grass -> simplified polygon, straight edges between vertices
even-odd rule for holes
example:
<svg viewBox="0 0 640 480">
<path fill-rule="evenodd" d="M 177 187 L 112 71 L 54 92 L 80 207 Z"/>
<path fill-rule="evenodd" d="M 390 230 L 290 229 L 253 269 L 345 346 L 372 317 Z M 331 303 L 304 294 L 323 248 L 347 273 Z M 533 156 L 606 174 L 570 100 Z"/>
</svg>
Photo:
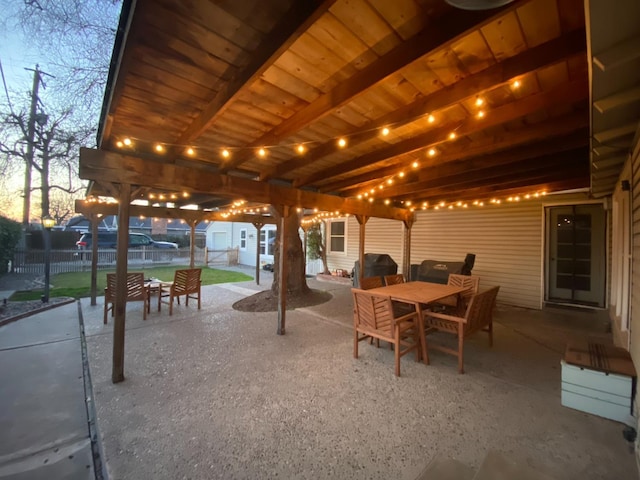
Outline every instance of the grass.
<svg viewBox="0 0 640 480">
<path fill-rule="evenodd" d="M 91 272 L 72 272 L 53 275 L 51 279 L 50 297 L 66 297 L 81 298 L 90 296 Z M 203 267 L 201 277 L 202 285 L 248 281 L 254 279 L 251 276 L 238 272 Z M 173 281 L 175 270 L 186 268 L 182 266 L 174 266 L 172 267 L 162 267 L 144 268 L 145 278 L 153 277 L 165 281 Z M 44 290 L 17 291 L 11 296 L 10 301 L 40 300 Z M 106 273 L 112 273 L 116 270 L 99 270 L 97 277 L 97 287 L 98 295 L 102 295 L 106 286 Z"/>
</svg>

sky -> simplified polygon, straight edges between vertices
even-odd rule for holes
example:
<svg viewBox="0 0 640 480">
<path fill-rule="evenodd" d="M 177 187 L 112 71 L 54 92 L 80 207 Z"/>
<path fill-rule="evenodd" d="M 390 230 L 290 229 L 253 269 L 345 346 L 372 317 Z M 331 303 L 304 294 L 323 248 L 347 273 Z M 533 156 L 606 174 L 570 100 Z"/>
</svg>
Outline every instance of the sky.
<svg viewBox="0 0 640 480">
<path fill-rule="evenodd" d="M 15 19 L 25 0 L 0 0 L 0 10 L 3 14 L 0 18 L 0 61 L 6 86 L 0 81 L 0 106 L 2 106 L 2 113 L 6 113 L 7 95 L 11 100 L 11 104 L 14 111 L 23 111 L 29 108 L 29 96 L 32 88 L 35 65 L 38 64 L 41 71 L 54 74 L 59 71 L 63 62 L 58 58 L 52 57 L 52 51 L 41 51 L 35 43 L 26 38 L 21 28 L 15 26 Z M 10 198 L 0 202 L 0 214 L 18 219 L 22 218 L 22 191 L 24 180 L 23 166 L 11 176 L 3 179 L 0 189 L 4 188 L 5 198 L 8 191 Z M 51 86 L 47 89 L 47 76 L 45 74 L 44 83 L 40 88 L 40 97 L 48 108 L 44 111 L 50 114 L 55 101 L 51 102 L 51 96 L 55 90 L 50 79 Z M 39 199 L 32 199 L 32 218 L 39 216 Z M 109 11 L 114 13 L 113 28 L 117 26 L 117 14 L 119 10 L 119 3 Z M 97 128 L 99 109 L 95 114 L 95 125 L 91 125 Z M 34 179 L 38 179 L 34 171 Z M 97 4 L 101 0 L 94 0 Z M 92 5 L 89 1 L 86 5 Z"/>
</svg>

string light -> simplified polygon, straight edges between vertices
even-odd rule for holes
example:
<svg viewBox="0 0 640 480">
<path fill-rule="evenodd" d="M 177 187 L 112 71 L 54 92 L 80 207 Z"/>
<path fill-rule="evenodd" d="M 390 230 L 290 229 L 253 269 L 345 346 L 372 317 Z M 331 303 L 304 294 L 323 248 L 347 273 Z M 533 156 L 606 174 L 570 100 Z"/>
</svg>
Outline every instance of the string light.
<svg viewBox="0 0 640 480">
<path fill-rule="evenodd" d="M 414 161 L 412 164 L 412 166 L 415 170 L 416 169 L 419 167 L 419 163 L 418 161 Z"/>
<path fill-rule="evenodd" d="M 159 144 L 156 144 L 154 148 L 155 148 L 156 152 L 161 153 L 163 153 L 165 149 L 164 149 L 163 145 Z"/>
<path fill-rule="evenodd" d="M 484 118 L 485 114 L 485 112 L 481 110 L 481 111 L 478 112 L 477 115 L 478 118 Z"/>
<path fill-rule="evenodd" d="M 132 145 L 132 140 L 130 138 L 126 138 L 123 140 L 123 144 L 128 147 Z"/>
<path fill-rule="evenodd" d="M 430 114 L 428 117 L 428 121 L 429 123 L 433 123 L 435 122 L 435 118 L 434 115 Z"/>
<path fill-rule="evenodd" d="M 305 146 L 303 144 L 299 144 L 296 148 L 296 149 L 299 154 L 303 154 L 305 151 Z"/>
<path fill-rule="evenodd" d="M 430 148 L 428 151 L 428 155 L 432 157 L 436 155 L 437 151 L 435 148 Z"/>
<path fill-rule="evenodd" d="M 479 107 L 483 105 L 484 103 L 484 101 L 482 97 L 477 97 L 475 103 L 476 106 Z"/>
<path fill-rule="evenodd" d="M 454 140 L 456 137 L 457 136 L 455 132 L 451 132 L 448 137 L 450 140 Z"/>
<path fill-rule="evenodd" d="M 188 147 L 186 151 L 187 155 L 192 156 L 196 155 L 195 154 L 195 152 L 193 148 L 192 147 Z"/>
<path fill-rule="evenodd" d="M 258 151 L 258 155 L 261 157 L 265 157 L 266 156 L 266 152 L 265 148 L 260 148 Z"/>
<path fill-rule="evenodd" d="M 344 148 L 345 147 L 347 143 L 345 138 L 340 138 L 338 141 L 338 145 L 340 148 Z"/>
<path fill-rule="evenodd" d="M 230 153 L 227 149 L 223 149 L 221 153 L 224 158 L 228 158 L 230 157 Z"/>
<path fill-rule="evenodd" d="M 389 128 L 385 127 L 384 127 L 381 132 L 383 136 L 387 136 L 390 132 Z"/>
<path fill-rule="evenodd" d="M 511 83 L 513 84 L 511 84 L 514 89 L 518 89 L 521 85 L 521 82 L 518 80 L 516 80 Z"/>
<path fill-rule="evenodd" d="M 122 148 L 124 146 L 122 141 L 118 141 L 117 140 L 116 145 L 118 148 Z"/>
</svg>

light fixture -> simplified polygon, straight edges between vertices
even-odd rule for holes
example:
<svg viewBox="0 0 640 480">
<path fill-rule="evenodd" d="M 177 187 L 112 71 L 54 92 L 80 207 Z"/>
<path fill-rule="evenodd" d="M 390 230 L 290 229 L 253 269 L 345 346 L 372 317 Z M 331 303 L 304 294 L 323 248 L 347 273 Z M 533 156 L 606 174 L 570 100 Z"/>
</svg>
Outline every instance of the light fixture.
<svg viewBox="0 0 640 480">
<path fill-rule="evenodd" d="M 419 165 L 418 161 L 414 161 L 412 164 L 412 167 L 415 169 L 419 167 Z"/>
<path fill-rule="evenodd" d="M 347 144 L 346 139 L 342 138 L 341 137 L 338 141 L 338 145 L 340 148 L 344 148 L 346 145 Z"/>
<path fill-rule="evenodd" d="M 435 122 L 435 118 L 431 113 L 428 117 L 428 121 L 429 123 L 433 123 Z"/>
<path fill-rule="evenodd" d="M 445 2 L 454 7 L 465 10 L 487 10 L 497 8 L 509 4 L 514 0 L 445 0 Z"/>
<path fill-rule="evenodd" d="M 126 138 L 123 140 L 123 144 L 126 146 L 131 146 L 132 144 L 132 143 L 131 139 L 127 138 Z"/>
<path fill-rule="evenodd" d="M 224 158 L 228 158 L 230 157 L 230 153 L 227 149 L 223 149 L 222 151 L 222 155 Z"/>
<path fill-rule="evenodd" d="M 436 155 L 437 152 L 435 148 L 430 148 L 428 151 L 428 155 L 432 157 Z"/>
<path fill-rule="evenodd" d="M 193 148 L 192 147 L 188 147 L 186 151 L 187 155 L 191 156 L 195 155 L 195 152 Z"/>
<path fill-rule="evenodd" d="M 385 127 L 384 127 L 381 132 L 383 136 L 387 136 L 390 132 L 389 128 Z"/>
<path fill-rule="evenodd" d="M 305 146 L 303 144 L 299 144 L 296 148 L 297 152 L 300 154 L 304 153 L 305 151 Z"/>
<path fill-rule="evenodd" d="M 484 101 L 482 97 L 477 97 L 475 103 L 476 106 L 479 107 L 483 105 L 484 103 Z"/>
<path fill-rule="evenodd" d="M 485 116 L 485 112 L 481 110 L 481 111 L 478 112 L 477 115 L 478 118 L 483 118 Z"/>
<path fill-rule="evenodd" d="M 264 148 L 260 148 L 258 151 L 258 155 L 261 157 L 265 157 L 266 155 L 266 150 Z"/>
<path fill-rule="evenodd" d="M 455 132 L 451 132 L 449 135 L 449 138 L 450 140 L 454 140 L 456 137 L 457 136 Z"/>
<path fill-rule="evenodd" d="M 160 144 L 156 144 L 155 147 L 154 146 L 156 152 L 160 153 L 164 152 L 164 147 Z"/>
</svg>

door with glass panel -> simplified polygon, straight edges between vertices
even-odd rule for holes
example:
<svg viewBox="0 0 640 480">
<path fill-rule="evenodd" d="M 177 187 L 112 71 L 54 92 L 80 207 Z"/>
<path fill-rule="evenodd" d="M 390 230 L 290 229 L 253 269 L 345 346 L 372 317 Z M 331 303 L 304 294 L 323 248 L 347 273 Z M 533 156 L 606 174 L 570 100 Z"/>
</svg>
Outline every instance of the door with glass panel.
<svg viewBox="0 0 640 480">
<path fill-rule="evenodd" d="M 605 212 L 602 204 L 591 204 L 554 207 L 549 207 L 546 211 L 548 238 L 548 300 L 553 302 L 573 303 L 601 307 L 605 306 L 605 253 L 606 249 L 605 234 Z"/>
</svg>

